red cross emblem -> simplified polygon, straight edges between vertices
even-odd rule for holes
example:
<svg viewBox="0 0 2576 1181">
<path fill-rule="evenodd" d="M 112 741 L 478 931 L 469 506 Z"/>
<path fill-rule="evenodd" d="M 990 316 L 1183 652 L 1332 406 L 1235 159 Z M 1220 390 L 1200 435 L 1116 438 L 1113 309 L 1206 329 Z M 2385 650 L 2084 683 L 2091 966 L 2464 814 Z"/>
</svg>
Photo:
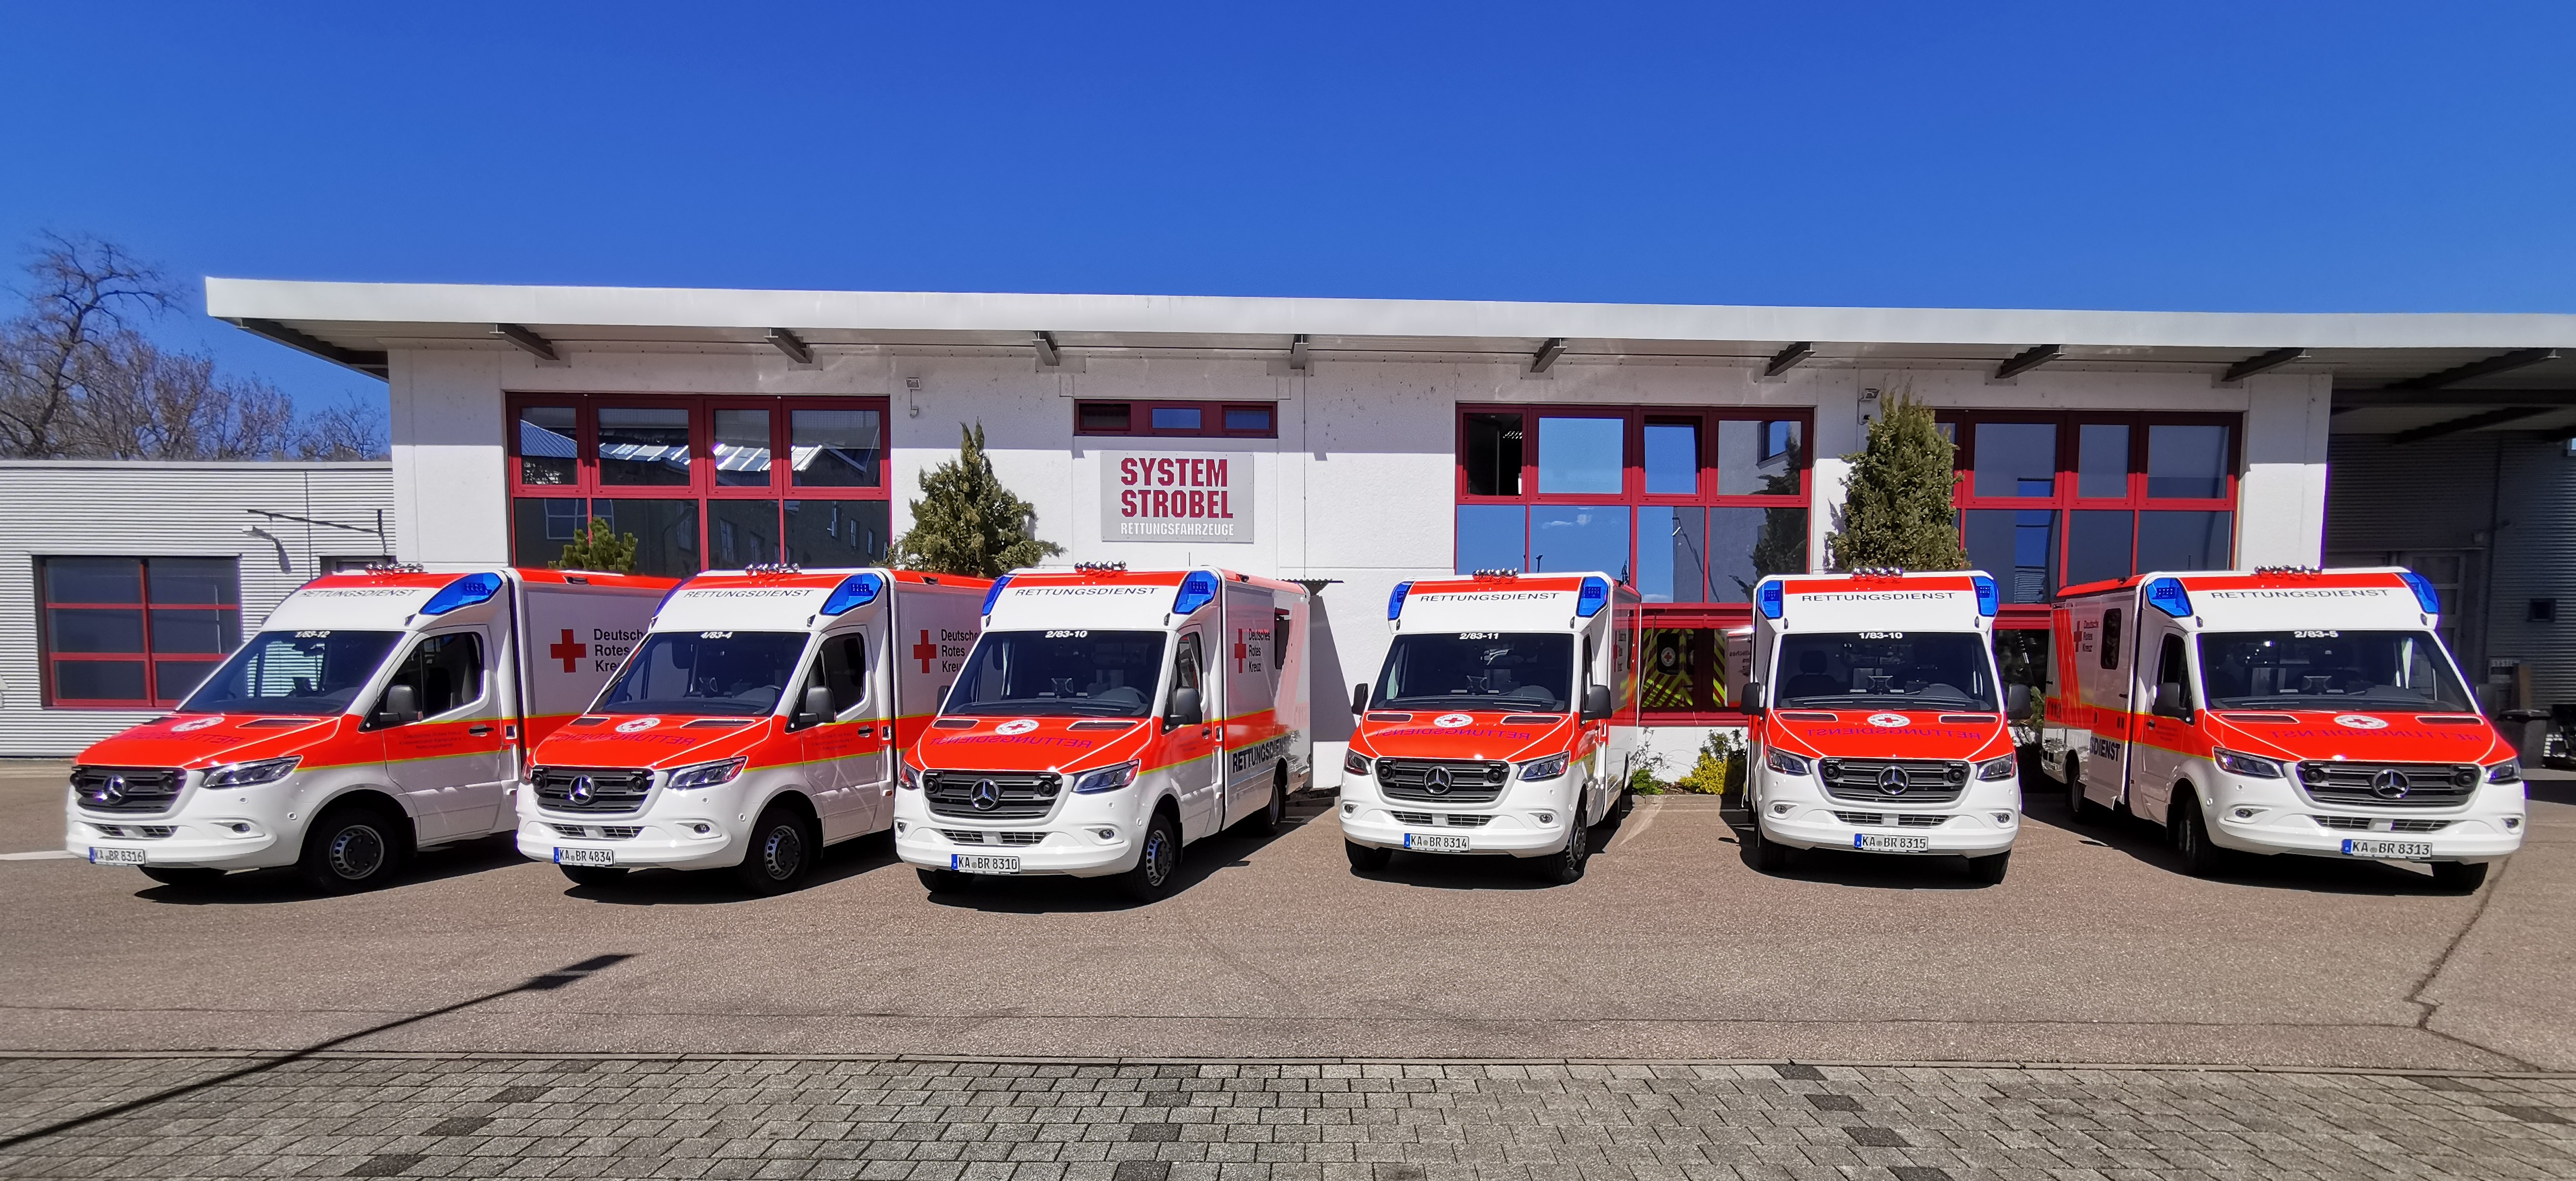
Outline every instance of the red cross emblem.
<svg viewBox="0 0 2576 1181">
<path fill-rule="evenodd" d="M 920 641 L 911 648 L 911 656 L 921 662 L 922 672 L 926 674 L 932 671 L 931 666 L 939 651 L 937 645 L 931 642 L 926 629 L 920 631 Z"/>
<path fill-rule="evenodd" d="M 1237 671 L 1243 671 L 1243 666 L 1249 650 L 1245 641 L 1246 629 L 1238 629 L 1236 642 L 1232 645 L 1232 657 L 1237 667 Z"/>
<path fill-rule="evenodd" d="M 574 631 L 568 628 L 561 631 L 561 639 L 548 648 L 549 657 L 562 660 L 564 673 L 573 673 L 576 668 L 576 661 L 587 654 L 587 646 L 576 641 Z"/>
</svg>

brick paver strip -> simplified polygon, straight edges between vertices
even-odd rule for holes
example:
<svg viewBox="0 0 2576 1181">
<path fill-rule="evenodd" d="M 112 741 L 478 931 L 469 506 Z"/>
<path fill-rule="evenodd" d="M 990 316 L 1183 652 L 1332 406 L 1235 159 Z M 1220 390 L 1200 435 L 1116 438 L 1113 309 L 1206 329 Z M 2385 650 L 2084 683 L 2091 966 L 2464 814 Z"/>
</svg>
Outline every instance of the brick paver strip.
<svg viewBox="0 0 2576 1181">
<path fill-rule="evenodd" d="M 201 1089 L 0 1148 L 0 1177 L 236 1178 L 352 1176 L 857 1179 L 863 1181 L 1703 1181 L 1835 1179 L 1934 1181 L 2142 1178 L 2576 1178 L 2576 1076 L 2415 1074 L 2235 1069 L 1645 1062 L 1062 1062 L 734 1056 L 580 1057 L 344 1053 L 318 1055 L 231 1078 L 262 1059 L 241 1055 L 30 1055 L 0 1058 L 0 1142 L 120 1106 L 186 1082 L 217 1080 Z"/>
</svg>

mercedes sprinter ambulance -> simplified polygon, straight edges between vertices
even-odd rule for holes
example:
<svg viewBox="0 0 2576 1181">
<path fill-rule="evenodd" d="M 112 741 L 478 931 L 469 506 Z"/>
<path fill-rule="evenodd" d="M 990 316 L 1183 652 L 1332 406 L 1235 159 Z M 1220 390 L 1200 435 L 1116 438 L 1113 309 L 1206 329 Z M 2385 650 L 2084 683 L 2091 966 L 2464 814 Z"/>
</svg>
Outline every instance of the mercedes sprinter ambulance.
<svg viewBox="0 0 2576 1181">
<path fill-rule="evenodd" d="M 652 617 L 650 632 L 595 702 L 536 749 L 518 808 L 517 846 L 527 857 L 556 863 L 576 883 L 602 885 L 638 868 L 734 868 L 747 888 L 767 894 L 793 889 L 807 877 L 823 847 L 888 828 L 900 744 L 919 732 L 975 638 L 987 579 L 875 569 L 807 570 L 775 566 L 699 574 L 680 584 Z"/>
<path fill-rule="evenodd" d="M 133 865 L 158 882 L 201 883 L 229 871 L 293 865 L 318 889 L 350 890 L 385 882 L 418 849 L 507 831 L 524 752 L 588 703 L 639 636 L 673 580 L 601 573 L 503 569 L 469 573 L 431 573 L 411 565 L 319 577 L 296 591 L 172 714 L 91 746 L 75 760 L 66 807 L 66 849 L 98 864 Z"/>
<path fill-rule="evenodd" d="M 932 891 L 958 888 L 972 875 L 1118 876 L 1130 896 L 1150 902 L 1171 890 L 1185 845 L 1241 822 L 1268 830 L 1281 823 L 1287 796 L 1312 782 L 1312 727 L 1307 680 L 1308 592 L 1297 584 L 1210 568 L 1131 572 L 1118 565 L 1080 565 L 1072 570 L 1015 571 L 992 586 L 984 609 L 983 630 L 938 715 L 911 751 L 895 807 L 896 848 Z"/>
<path fill-rule="evenodd" d="M 1346 755 L 1339 818 L 1352 868 L 1370 872 L 1385 867 L 1394 851 L 1445 854 L 1502 854 L 1529 860 L 1543 879 L 1565 885 L 1579 879 L 1591 849 L 1591 829 L 1628 804 L 1627 775 L 1637 736 L 1639 595 L 1604 575 L 1481 572 L 1473 576 L 1399 583 L 1387 606 L 1393 640 L 1376 683 L 1355 685 L 1351 707 L 1359 719 Z"/>
<path fill-rule="evenodd" d="M 2164 826 L 2194 873 L 2220 871 L 2229 852 L 2428 862 L 2437 882 L 2474 890 L 2492 863 L 2520 847 L 2526 824 L 2525 790 L 2513 748 L 2479 711 L 2437 632 L 2440 601 L 2429 581 L 2400 568 L 2313 569 L 2270 568 L 2247 572 L 2155 573 L 2068 589 L 2054 613 L 2054 673 L 2042 743 L 2079 819 L 2111 806 Z"/>
<path fill-rule="evenodd" d="M 1857 571 L 1845 574 L 1768 577 L 1755 587 L 1752 682 L 1748 687 L 1747 854 L 1766 873 L 1784 869 L 1794 850 L 1826 848 L 1885 854 L 1965 856 L 1972 876 L 1987 883 L 2003 881 L 2022 812 L 2016 753 L 2006 713 L 2022 695 L 2003 691 L 1991 645 L 2000 592 L 1992 578 L 1980 572 L 1920 573 Z"/>
</svg>

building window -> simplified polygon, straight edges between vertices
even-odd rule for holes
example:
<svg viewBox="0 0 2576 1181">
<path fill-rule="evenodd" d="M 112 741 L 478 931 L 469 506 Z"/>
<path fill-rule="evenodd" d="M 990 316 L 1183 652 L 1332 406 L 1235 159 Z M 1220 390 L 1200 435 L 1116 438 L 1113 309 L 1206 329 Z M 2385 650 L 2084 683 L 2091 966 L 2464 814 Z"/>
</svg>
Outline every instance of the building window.
<svg viewBox="0 0 2576 1181">
<path fill-rule="evenodd" d="M 890 538 L 886 400 L 873 398 L 656 397 L 595 395 L 518 395 L 511 399 L 514 416 L 509 462 L 514 494 L 512 529 L 514 562 L 536 568 L 554 562 L 592 516 L 637 539 L 636 572 L 668 576 L 783 561 L 818 567 L 872 565 L 883 561 Z"/>
<path fill-rule="evenodd" d="M 233 558 L 50 557 L 37 559 L 46 703 L 54 707 L 143 709 L 175 707 L 240 643 L 239 575 Z"/>
<path fill-rule="evenodd" d="M 1966 410 L 1939 415 L 1946 432 L 1958 444 L 1956 503 L 1971 564 L 1997 576 L 2009 604 L 2045 604 L 2068 586 L 2124 578 L 2143 571 L 2224 569 L 2232 565 L 2238 447 L 2236 415 L 2041 413 Z"/>
<path fill-rule="evenodd" d="M 1077 401 L 1075 411 L 1075 434 L 1092 436 L 1277 438 L 1277 413 L 1275 405 L 1267 403 L 1144 401 Z"/>
</svg>

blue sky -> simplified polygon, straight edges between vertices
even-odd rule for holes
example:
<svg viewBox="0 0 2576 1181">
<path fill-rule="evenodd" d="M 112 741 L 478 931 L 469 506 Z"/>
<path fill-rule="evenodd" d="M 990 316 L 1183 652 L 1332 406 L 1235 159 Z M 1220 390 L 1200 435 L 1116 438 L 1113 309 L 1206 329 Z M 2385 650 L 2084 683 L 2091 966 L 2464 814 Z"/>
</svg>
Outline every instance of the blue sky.
<svg viewBox="0 0 2576 1181">
<path fill-rule="evenodd" d="M 0 246 L 49 228 L 110 236 L 182 274 L 356 280 L 2140 309 L 2576 311 L 2575 5 L 2345 3 L 1573 5 L 704 5 L 126 5 L 8 2 L 0 15 Z M 383 387 L 190 316 L 163 328 L 312 402 Z"/>
</svg>

